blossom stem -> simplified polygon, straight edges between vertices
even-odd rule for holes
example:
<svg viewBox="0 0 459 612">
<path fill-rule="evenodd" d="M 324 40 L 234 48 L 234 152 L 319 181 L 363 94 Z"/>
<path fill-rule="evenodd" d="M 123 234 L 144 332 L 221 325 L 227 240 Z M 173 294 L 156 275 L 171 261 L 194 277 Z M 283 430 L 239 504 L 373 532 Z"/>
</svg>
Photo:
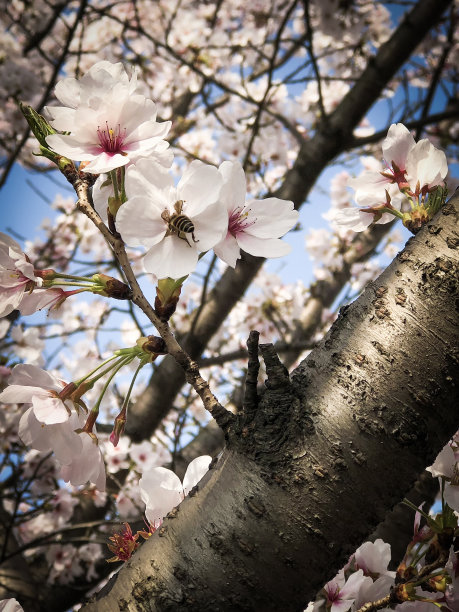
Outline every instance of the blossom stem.
<svg viewBox="0 0 459 612">
<path fill-rule="evenodd" d="M 107 364 L 116 359 L 117 359 L 118 355 L 114 354 L 114 355 L 108 358 L 87 374 L 81 378 L 74 382 L 77 387 L 92 376 L 92 375 Z"/>
<path fill-rule="evenodd" d="M 54 274 L 54 278 L 63 278 L 73 280 L 78 280 L 86 282 L 91 282 L 93 278 L 82 276 L 72 275 L 64 273 L 55 272 Z"/>
<path fill-rule="evenodd" d="M 49 289 L 49 287 L 58 286 L 70 286 L 81 287 L 85 289 L 86 290 L 91 290 L 92 285 L 94 285 L 94 283 L 91 285 L 86 284 L 91 281 L 80 282 L 76 282 L 56 281 L 58 282 L 53 281 L 49 281 L 46 285 Z"/>
<path fill-rule="evenodd" d="M 129 356 L 120 359 L 115 367 L 106 381 L 102 390 L 94 406 L 91 411 L 91 413 L 99 413 L 99 408 L 104 395 L 107 389 L 114 377 L 122 367 L 129 364 L 132 360 L 134 356 Z M 101 373 L 93 379 L 93 383 L 100 378 L 106 374 L 110 370 L 108 369 Z"/>
<path fill-rule="evenodd" d="M 116 173 L 116 169 L 109 172 L 109 175 L 113 186 L 115 199 L 119 201 L 120 200 L 118 182 Z"/>
</svg>

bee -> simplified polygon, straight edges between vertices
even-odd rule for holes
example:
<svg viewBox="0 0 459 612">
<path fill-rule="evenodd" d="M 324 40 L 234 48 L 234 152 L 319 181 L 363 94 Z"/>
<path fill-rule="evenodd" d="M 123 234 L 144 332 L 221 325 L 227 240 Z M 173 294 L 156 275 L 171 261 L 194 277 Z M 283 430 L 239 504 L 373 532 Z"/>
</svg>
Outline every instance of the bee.
<svg viewBox="0 0 459 612">
<path fill-rule="evenodd" d="M 171 215 L 168 210 L 163 211 L 161 217 L 168 225 L 168 235 L 174 234 L 179 238 L 186 241 L 189 245 L 187 234 L 191 234 L 192 239 L 194 243 L 200 242 L 194 236 L 195 227 L 193 223 L 186 215 L 182 214 L 182 208 L 184 201 L 182 200 L 175 201 L 174 207 L 175 213 Z"/>
</svg>

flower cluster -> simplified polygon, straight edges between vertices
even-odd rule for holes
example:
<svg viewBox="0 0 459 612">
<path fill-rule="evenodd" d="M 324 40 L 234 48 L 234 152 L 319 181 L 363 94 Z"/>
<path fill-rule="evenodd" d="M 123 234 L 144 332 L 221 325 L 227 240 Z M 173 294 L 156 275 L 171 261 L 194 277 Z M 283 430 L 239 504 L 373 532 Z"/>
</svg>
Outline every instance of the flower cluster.
<svg viewBox="0 0 459 612">
<path fill-rule="evenodd" d="M 246 201 L 246 182 L 242 166 L 237 162 L 224 161 L 218 169 L 198 161 L 191 162 L 177 185 L 165 169 L 172 164 L 172 155 L 165 140 L 171 122 L 156 123 L 155 104 L 140 94 L 135 72 L 130 79 L 121 65 L 102 61 L 94 65 L 80 81 L 67 77 L 56 86 L 55 94 L 65 107 L 49 107 L 52 129 L 70 133 L 55 133 L 46 137 L 46 144 L 58 154 L 70 159 L 85 162 L 83 171 L 101 175 L 92 190 L 95 207 L 103 219 L 114 225 L 128 246 L 144 246 L 147 250 L 144 260 L 145 269 L 159 278 L 182 278 L 193 271 L 201 255 L 211 249 L 228 265 L 235 267 L 241 249 L 252 255 L 266 257 L 279 257 L 289 252 L 289 246 L 278 240 L 296 224 L 298 215 L 291 202 L 272 197 L 262 200 Z"/>
<path fill-rule="evenodd" d="M 435 148 L 426 138 L 416 143 L 412 135 L 404 125 L 399 123 L 391 125 L 382 146 L 383 156 L 386 166 L 384 171 L 366 170 L 358 178 L 348 180 L 348 185 L 355 190 L 355 200 L 360 208 L 346 207 L 334 211 L 333 220 L 336 224 L 354 231 L 364 231 L 372 222 L 387 223 L 395 217 L 400 218 L 408 229 L 415 232 L 435 214 L 444 201 L 446 196 L 444 180 L 448 171 L 446 157 L 443 151 Z"/>
</svg>

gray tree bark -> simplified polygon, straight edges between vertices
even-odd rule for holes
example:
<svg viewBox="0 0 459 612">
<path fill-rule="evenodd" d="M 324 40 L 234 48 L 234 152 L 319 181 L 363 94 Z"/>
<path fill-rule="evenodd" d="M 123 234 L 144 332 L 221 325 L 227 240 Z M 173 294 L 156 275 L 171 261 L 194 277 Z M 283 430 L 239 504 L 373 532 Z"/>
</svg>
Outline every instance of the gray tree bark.
<svg viewBox="0 0 459 612">
<path fill-rule="evenodd" d="M 337 322 L 310 356 L 290 376 L 269 345 L 261 345 L 268 375 L 265 392 L 257 405 L 248 405 L 226 433 L 226 450 L 190 496 L 166 518 L 161 528 L 146 542 L 94 602 L 84 608 L 86 612 L 193 610 L 198 611 L 300 611 L 401 498 L 458 427 L 458 237 L 459 193 L 411 240 L 386 271 L 351 305 L 343 309 Z"/>
</svg>

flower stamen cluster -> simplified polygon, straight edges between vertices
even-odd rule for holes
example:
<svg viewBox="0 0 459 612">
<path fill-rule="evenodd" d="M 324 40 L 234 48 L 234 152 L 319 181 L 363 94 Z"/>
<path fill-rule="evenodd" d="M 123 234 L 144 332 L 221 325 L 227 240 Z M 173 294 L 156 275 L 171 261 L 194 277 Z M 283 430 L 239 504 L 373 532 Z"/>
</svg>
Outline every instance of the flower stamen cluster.
<svg viewBox="0 0 459 612">
<path fill-rule="evenodd" d="M 123 129 L 123 133 L 121 133 L 121 126 L 119 123 L 117 127 L 117 132 L 108 126 L 108 122 L 106 122 L 106 129 L 102 131 L 98 125 L 97 132 L 102 152 L 111 153 L 118 153 L 122 155 L 128 155 L 123 149 L 124 141 L 126 137 L 126 128 Z"/>
</svg>

